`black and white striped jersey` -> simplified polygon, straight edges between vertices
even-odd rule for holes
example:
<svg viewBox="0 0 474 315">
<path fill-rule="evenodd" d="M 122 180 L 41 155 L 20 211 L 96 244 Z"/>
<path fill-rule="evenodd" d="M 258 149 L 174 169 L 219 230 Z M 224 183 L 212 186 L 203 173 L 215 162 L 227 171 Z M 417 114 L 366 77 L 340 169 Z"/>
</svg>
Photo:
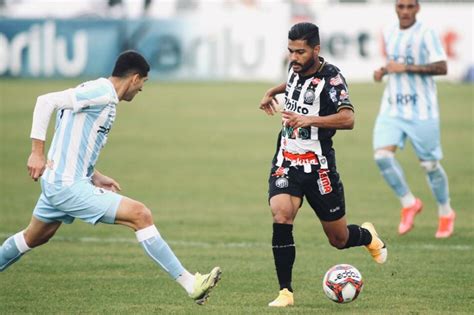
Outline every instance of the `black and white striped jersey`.
<svg viewBox="0 0 474 315">
<path fill-rule="evenodd" d="M 320 57 L 321 65 L 317 72 L 309 76 L 303 77 L 296 73 L 290 68 L 286 88 L 284 110 L 295 112 L 302 115 L 309 116 L 326 116 L 334 114 L 343 108 L 354 109 L 349 99 L 347 84 L 339 69 L 335 66 L 326 62 L 322 57 Z M 296 129 L 286 126 L 283 120 L 278 153 L 283 150 L 295 154 L 303 154 L 309 152 L 313 152 L 318 156 L 325 156 L 332 148 L 332 138 L 337 130 L 333 129 L 327 129 L 315 127 L 314 126 Z"/>
</svg>

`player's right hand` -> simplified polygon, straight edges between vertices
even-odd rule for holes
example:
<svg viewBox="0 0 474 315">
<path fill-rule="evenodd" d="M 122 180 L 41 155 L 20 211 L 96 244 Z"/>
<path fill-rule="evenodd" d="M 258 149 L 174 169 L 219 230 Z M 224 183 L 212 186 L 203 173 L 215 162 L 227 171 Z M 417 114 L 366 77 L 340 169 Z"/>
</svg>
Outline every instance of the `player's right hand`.
<svg viewBox="0 0 474 315">
<path fill-rule="evenodd" d="M 259 108 L 264 111 L 268 115 L 274 115 L 277 111 L 278 102 L 275 97 L 267 94 L 265 94 L 260 103 L 260 107 Z"/>
<path fill-rule="evenodd" d="M 373 75 L 374 81 L 379 82 L 381 82 L 383 77 L 386 73 L 386 71 L 382 66 L 382 68 L 375 70 Z"/>
<path fill-rule="evenodd" d="M 45 169 L 46 163 L 46 159 L 44 155 L 33 152 L 29 156 L 27 164 L 29 175 L 34 181 L 37 181 L 39 177 L 41 177 Z"/>
</svg>

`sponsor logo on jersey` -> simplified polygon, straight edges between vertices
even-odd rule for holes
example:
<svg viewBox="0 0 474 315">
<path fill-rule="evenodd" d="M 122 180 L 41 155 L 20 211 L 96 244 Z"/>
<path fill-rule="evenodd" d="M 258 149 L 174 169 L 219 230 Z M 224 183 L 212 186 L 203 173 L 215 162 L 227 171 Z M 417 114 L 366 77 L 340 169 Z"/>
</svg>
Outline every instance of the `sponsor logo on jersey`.
<svg viewBox="0 0 474 315">
<path fill-rule="evenodd" d="M 337 92 L 334 87 L 332 87 L 329 92 L 329 95 L 332 101 L 335 103 L 338 101 L 337 98 Z"/>
<path fill-rule="evenodd" d="M 341 102 L 342 100 L 346 100 L 348 98 L 348 94 L 346 90 L 345 91 L 344 89 L 340 91 L 340 98 Z"/>
<path fill-rule="evenodd" d="M 397 93 L 396 96 L 396 103 L 400 105 L 405 105 L 411 103 L 416 105 L 418 100 L 418 96 L 415 92 L 415 94 L 405 94 Z"/>
<path fill-rule="evenodd" d="M 275 186 L 279 188 L 284 188 L 288 187 L 288 179 L 284 177 L 279 177 L 275 182 Z"/>
<path fill-rule="evenodd" d="M 331 78 L 329 82 L 331 86 L 336 86 L 340 85 L 344 83 L 340 75 L 341 74 L 337 74 L 335 77 Z"/>
<path fill-rule="evenodd" d="M 318 172 L 319 174 L 319 178 L 317 181 L 318 185 L 321 195 L 323 195 L 328 194 L 332 192 L 332 188 L 330 179 L 328 175 L 329 171 L 329 170 L 324 169 L 320 169 Z"/>
<path fill-rule="evenodd" d="M 286 98 L 285 105 L 285 109 L 296 112 L 297 113 L 306 115 L 309 113 L 309 109 L 303 106 L 299 106 L 296 101 L 292 99 Z"/>
<path fill-rule="evenodd" d="M 283 126 L 282 131 L 282 137 L 292 139 L 300 138 L 305 140 L 310 139 L 311 134 L 310 129 L 311 128 L 306 127 L 296 128 L 296 129 L 292 127 Z"/>
</svg>

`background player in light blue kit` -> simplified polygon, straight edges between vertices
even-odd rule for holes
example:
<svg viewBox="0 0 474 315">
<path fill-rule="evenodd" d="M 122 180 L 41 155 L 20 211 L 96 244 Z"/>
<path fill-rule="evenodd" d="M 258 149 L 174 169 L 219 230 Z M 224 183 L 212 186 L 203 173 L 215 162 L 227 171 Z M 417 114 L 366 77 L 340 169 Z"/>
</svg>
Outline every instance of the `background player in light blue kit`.
<svg viewBox="0 0 474 315">
<path fill-rule="evenodd" d="M 108 79 L 100 78 L 63 91 L 46 94 L 38 97 L 34 112 L 31 135 L 32 141 L 32 151 L 28 161 L 29 174 L 35 181 L 40 179 L 42 191 L 33 213 L 29 226 L 6 240 L 0 248 L 0 271 L 4 270 L 19 259 L 24 253 L 47 242 L 63 223 L 72 223 L 76 217 L 91 224 L 101 223 L 126 225 L 135 231 L 137 239 L 151 259 L 159 265 L 186 290 L 190 297 L 200 305 L 207 300 L 209 292 L 220 278 L 220 267 L 215 267 L 209 274 L 203 275 L 197 273 L 193 275 L 186 270 L 161 236 L 154 224 L 151 211 L 143 204 L 130 198 L 119 195 L 120 186 L 115 180 L 100 173 L 95 167 L 100 152 L 107 140 L 108 134 L 115 119 L 117 105 L 121 100 L 130 101 L 140 92 L 147 78 L 150 67 L 143 56 L 133 51 L 126 51 L 118 57 L 112 74 Z M 46 160 L 44 153 L 46 133 L 50 118 L 54 110 L 57 110 L 56 127 L 51 146 Z"/>
<path fill-rule="evenodd" d="M 403 148 L 407 137 L 412 144 L 423 168 L 426 172 L 429 185 L 438 203 L 439 225 L 435 237 L 444 238 L 451 236 L 454 227 L 455 213 L 452 209 L 450 203 L 447 175 L 439 162 L 442 157 L 440 138 L 439 114 L 436 85 L 432 75 L 443 75 L 447 73 L 447 59 L 438 35 L 431 29 L 416 20 L 416 16 L 421 8 L 417 0 L 397 0 L 395 7 L 400 22 L 384 31 L 384 45 L 387 58 L 387 64 L 374 72 L 374 81 L 381 81 L 386 74 L 388 78 L 382 99 L 381 108 L 374 128 L 374 158 L 385 180 L 400 199 L 402 206 L 399 234 L 404 234 L 412 229 L 415 215 L 422 210 L 423 205 L 420 199 L 414 197 L 407 184 L 401 166 L 394 157 L 397 147 Z"/>
</svg>

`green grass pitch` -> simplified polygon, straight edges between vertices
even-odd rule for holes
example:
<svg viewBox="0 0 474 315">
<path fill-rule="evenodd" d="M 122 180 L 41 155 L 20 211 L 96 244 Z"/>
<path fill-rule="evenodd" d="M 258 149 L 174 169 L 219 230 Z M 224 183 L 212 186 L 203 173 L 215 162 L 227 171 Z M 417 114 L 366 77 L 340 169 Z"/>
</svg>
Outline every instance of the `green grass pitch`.
<svg viewBox="0 0 474 315">
<path fill-rule="evenodd" d="M 473 192 L 473 86 L 469 85 L 439 83 L 444 156 L 443 164 L 449 177 L 452 204 L 458 215 L 454 235 L 451 239 L 439 240 L 434 238 L 437 222 L 437 209 L 423 173 L 410 146 L 397 154 L 413 191 L 425 202 L 425 210 L 417 217 L 415 229 L 406 236 L 398 237 L 399 203 L 382 179 L 372 158 L 371 138 L 383 84 L 351 84 L 350 97 L 356 109 L 356 125 L 353 131 L 339 131 L 334 138 L 339 170 L 345 186 L 348 222 L 359 224 L 367 220 L 373 222 L 388 245 L 389 257 L 385 266 L 376 265 L 363 247 L 340 251 L 329 246 L 318 220 L 305 202 L 294 225 L 297 256 L 294 271 L 295 307 L 285 309 L 269 309 L 266 304 L 276 296 L 278 289 L 271 250 L 271 217 L 266 198 L 268 172 L 280 123 L 278 117 L 269 117 L 257 108 L 263 93 L 272 84 L 254 83 L 163 83 L 149 82 L 133 103 L 119 103 L 117 119 L 96 168 L 118 180 L 125 195 L 142 201 L 152 209 L 157 227 L 189 271 L 208 272 L 215 264 L 223 268 L 223 278 L 205 306 L 197 306 L 185 295 L 184 291 L 148 258 L 137 244 L 133 232 L 124 227 L 105 225 L 91 226 L 78 221 L 71 225 L 63 225 L 49 243 L 30 252 L 0 276 L 0 314 L 23 313 L 51 314 L 55 313 L 214 314 L 447 314 L 470 313 L 474 312 L 474 286 L 473 243 L 474 237 Z M 79 81 L 35 81 L 2 79 L 0 83 L 0 241 L 26 226 L 40 191 L 39 185 L 28 178 L 26 162 L 30 149 L 29 136 L 33 106 L 38 95 L 76 85 Z M 365 281 L 364 289 L 356 302 L 340 305 L 329 301 L 322 292 L 321 281 L 326 270 L 336 263 L 349 263 L 360 269 Z"/>
</svg>

